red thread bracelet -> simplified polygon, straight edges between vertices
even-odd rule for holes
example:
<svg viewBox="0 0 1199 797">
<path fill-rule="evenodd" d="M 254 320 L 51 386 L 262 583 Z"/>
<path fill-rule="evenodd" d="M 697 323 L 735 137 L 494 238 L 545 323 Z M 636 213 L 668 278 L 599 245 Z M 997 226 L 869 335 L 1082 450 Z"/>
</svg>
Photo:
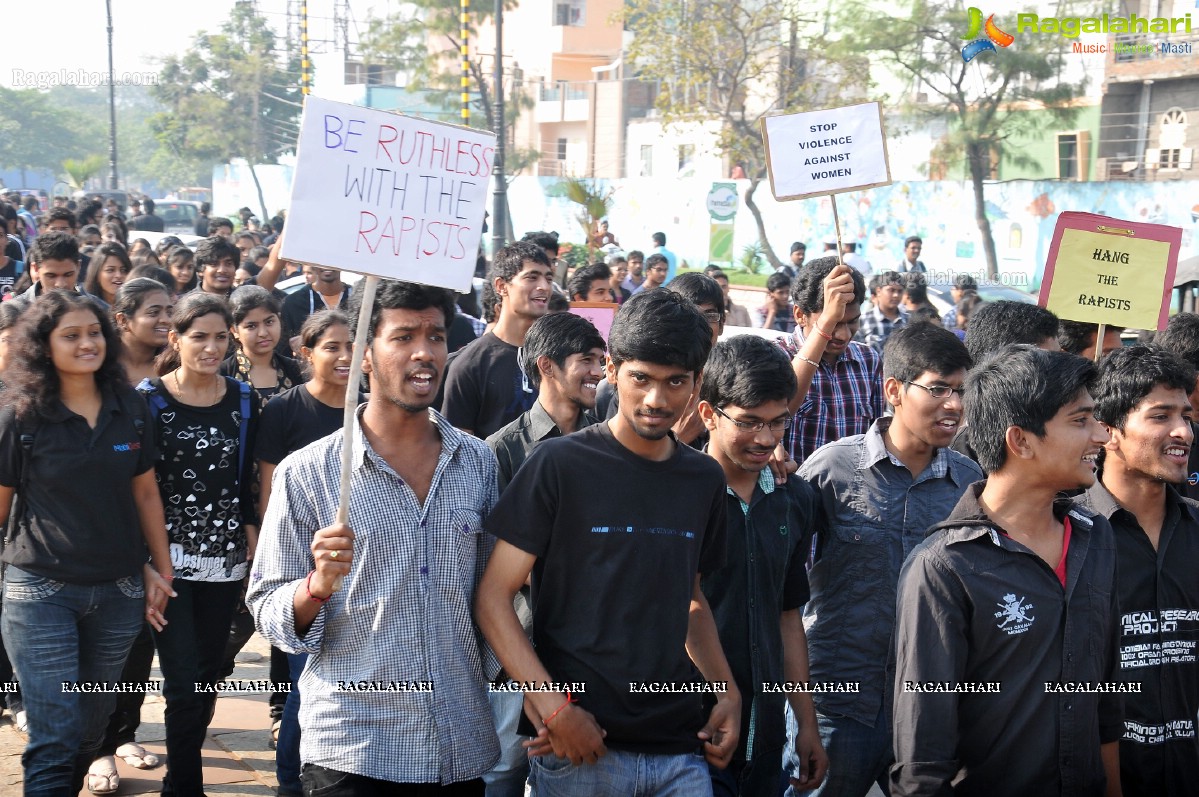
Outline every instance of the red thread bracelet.
<svg viewBox="0 0 1199 797">
<path fill-rule="evenodd" d="M 548 728 L 549 722 L 560 713 L 563 709 L 574 701 L 569 690 L 565 691 L 567 696 L 565 702 L 555 710 L 543 721 L 543 725 Z"/>
<path fill-rule="evenodd" d="M 823 331 L 817 324 L 813 324 L 813 329 L 822 337 L 831 342 L 833 339 L 831 335 Z"/>
<path fill-rule="evenodd" d="M 311 577 L 315 574 L 315 571 L 311 571 L 306 578 L 306 589 L 307 595 L 310 600 L 319 604 L 323 604 L 331 599 L 332 595 L 322 598 L 315 596 L 311 593 L 310 586 Z"/>
</svg>

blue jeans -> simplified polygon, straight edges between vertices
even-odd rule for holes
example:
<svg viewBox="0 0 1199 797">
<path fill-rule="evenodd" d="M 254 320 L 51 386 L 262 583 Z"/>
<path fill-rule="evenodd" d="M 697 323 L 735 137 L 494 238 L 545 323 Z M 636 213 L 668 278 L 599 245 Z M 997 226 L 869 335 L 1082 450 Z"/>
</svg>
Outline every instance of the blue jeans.
<svg viewBox="0 0 1199 797">
<path fill-rule="evenodd" d="M 276 768 L 279 795 L 303 795 L 303 789 L 300 778 L 301 770 L 300 748 L 301 730 L 298 719 L 301 701 L 298 683 L 308 658 L 308 654 L 287 654 L 291 688 L 284 703 L 276 750 Z"/>
<path fill-rule="evenodd" d="M 529 775 L 529 761 L 526 750 L 522 745 L 524 738 L 516 732 L 523 709 L 524 695 L 518 692 L 489 692 L 488 696 L 501 750 L 501 757 L 493 769 L 483 776 L 486 787 L 486 797 L 524 797 L 525 785 Z"/>
<path fill-rule="evenodd" d="M 609 749 L 596 764 L 572 765 L 570 761 L 551 754 L 531 759 L 530 778 L 536 797 L 712 797 L 712 784 L 705 758 L 699 754 L 655 755 Z"/>
<path fill-rule="evenodd" d="M 826 714 L 817 710 L 819 732 L 823 746 L 829 758 L 829 769 L 820 787 L 815 790 L 800 792 L 788 785 L 786 797 L 866 797 L 873 784 L 878 784 L 884 795 L 889 795 L 889 769 L 894 760 L 891 725 L 883 707 L 880 711 L 873 728 L 855 720 L 839 715 Z M 787 756 L 793 759 L 798 725 L 789 705 L 787 710 L 788 738 Z"/>
<path fill-rule="evenodd" d="M 164 683 L 167 768 L 161 792 L 164 797 L 203 797 L 202 748 L 216 703 L 216 691 L 205 691 L 218 682 L 234 613 L 241 588 L 240 582 L 202 582 L 177 579 L 172 583 L 177 596 L 171 599 L 164 614 L 168 624 L 155 637 Z"/>
<path fill-rule="evenodd" d="M 78 585 L 55 581 L 11 566 L 5 570 L 2 620 L 4 640 L 20 683 L 29 725 L 29 741 L 22 756 L 25 797 L 36 795 L 74 795 L 82 788 L 85 772 L 101 746 L 108 719 L 114 708 L 116 695 L 112 692 L 82 693 L 63 689 L 63 682 L 118 683 L 127 655 L 143 624 L 144 596 L 141 574 L 97 585 Z"/>
</svg>

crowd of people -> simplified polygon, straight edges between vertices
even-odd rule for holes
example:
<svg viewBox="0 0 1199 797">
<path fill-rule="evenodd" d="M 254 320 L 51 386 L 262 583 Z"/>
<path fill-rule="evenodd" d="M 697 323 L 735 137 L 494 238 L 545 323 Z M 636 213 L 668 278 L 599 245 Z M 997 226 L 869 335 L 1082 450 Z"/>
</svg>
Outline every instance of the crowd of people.
<svg viewBox="0 0 1199 797">
<path fill-rule="evenodd" d="M 298 795 L 721 795 L 923 795 L 1192 795 L 1199 789 L 1199 508 L 1194 438 L 1199 316 L 1178 313 L 1151 345 L 1132 346 L 1031 304 L 981 300 L 970 276 L 955 280 L 953 318 L 928 310 L 922 282 L 898 271 L 864 274 L 836 252 L 809 261 L 793 246 L 791 272 L 771 275 L 763 319 L 779 338 L 724 334 L 738 320 L 724 272 L 684 272 L 658 233 L 655 252 L 618 254 L 571 271 L 559 261 L 556 235 L 534 232 L 481 261 L 482 296 L 384 280 L 371 306 L 333 269 L 284 263 L 278 241 L 215 217 L 196 246 L 127 247 L 119 211 L 84 203 L 101 241 L 66 206 L 7 229 L 9 300 L 0 304 L 0 513 L 7 525 L 0 634 L 19 691 L 6 695 L 15 722 L 28 733 L 23 782 L 26 795 L 112 794 L 119 787 L 115 757 L 148 769 L 164 764 L 137 742 L 142 700 L 156 650 L 163 677 L 167 753 L 162 795 L 203 796 L 202 743 L 237 652 L 255 630 L 272 644 L 272 731 L 280 796 Z M 578 301 L 619 304 L 606 338 L 584 316 L 558 310 Z M 366 319 L 362 385 L 349 385 L 357 319 Z M 338 521 L 343 451 L 351 464 L 347 521 Z M 362 388 L 349 432 L 341 434 L 347 391 Z M 289 295 L 276 287 L 293 272 L 307 281 Z M 919 239 L 908 242 L 909 272 L 919 273 Z M 605 226 L 596 246 L 618 245 Z"/>
</svg>

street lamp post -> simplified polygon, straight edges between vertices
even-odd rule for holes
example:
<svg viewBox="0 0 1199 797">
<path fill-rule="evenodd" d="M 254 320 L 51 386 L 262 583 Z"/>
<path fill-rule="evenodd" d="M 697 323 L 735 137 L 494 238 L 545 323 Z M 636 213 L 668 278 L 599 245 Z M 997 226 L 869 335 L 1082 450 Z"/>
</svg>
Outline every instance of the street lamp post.
<svg viewBox="0 0 1199 797">
<path fill-rule="evenodd" d="M 495 65 L 495 108 L 497 135 L 493 172 L 494 186 L 492 220 L 493 257 L 505 243 L 505 232 L 507 227 L 506 212 L 506 185 L 504 177 L 504 159 L 506 132 L 504 105 L 502 30 L 503 0 L 495 0 L 495 20 L 496 42 Z"/>
<path fill-rule="evenodd" d="M 108 81 L 109 95 L 110 127 L 109 135 L 110 139 L 110 189 L 114 190 L 118 189 L 118 165 L 116 127 L 114 70 L 113 61 L 113 30 L 111 0 L 106 0 L 107 18 L 107 32 L 109 77 Z"/>
</svg>

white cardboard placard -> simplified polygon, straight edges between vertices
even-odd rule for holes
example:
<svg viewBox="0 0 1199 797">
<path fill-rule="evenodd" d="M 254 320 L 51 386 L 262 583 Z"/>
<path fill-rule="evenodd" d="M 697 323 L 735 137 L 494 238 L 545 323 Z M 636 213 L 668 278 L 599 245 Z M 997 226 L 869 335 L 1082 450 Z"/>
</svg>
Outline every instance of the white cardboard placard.
<svg viewBox="0 0 1199 797">
<path fill-rule="evenodd" d="M 871 102 L 837 108 L 764 117 L 762 121 L 771 188 L 776 200 L 791 200 L 891 184 L 880 103 Z"/>
<path fill-rule="evenodd" d="M 496 136 L 488 132 L 308 96 L 305 101 L 282 258 L 383 277 L 466 291 L 471 286 L 485 214 Z"/>
</svg>

